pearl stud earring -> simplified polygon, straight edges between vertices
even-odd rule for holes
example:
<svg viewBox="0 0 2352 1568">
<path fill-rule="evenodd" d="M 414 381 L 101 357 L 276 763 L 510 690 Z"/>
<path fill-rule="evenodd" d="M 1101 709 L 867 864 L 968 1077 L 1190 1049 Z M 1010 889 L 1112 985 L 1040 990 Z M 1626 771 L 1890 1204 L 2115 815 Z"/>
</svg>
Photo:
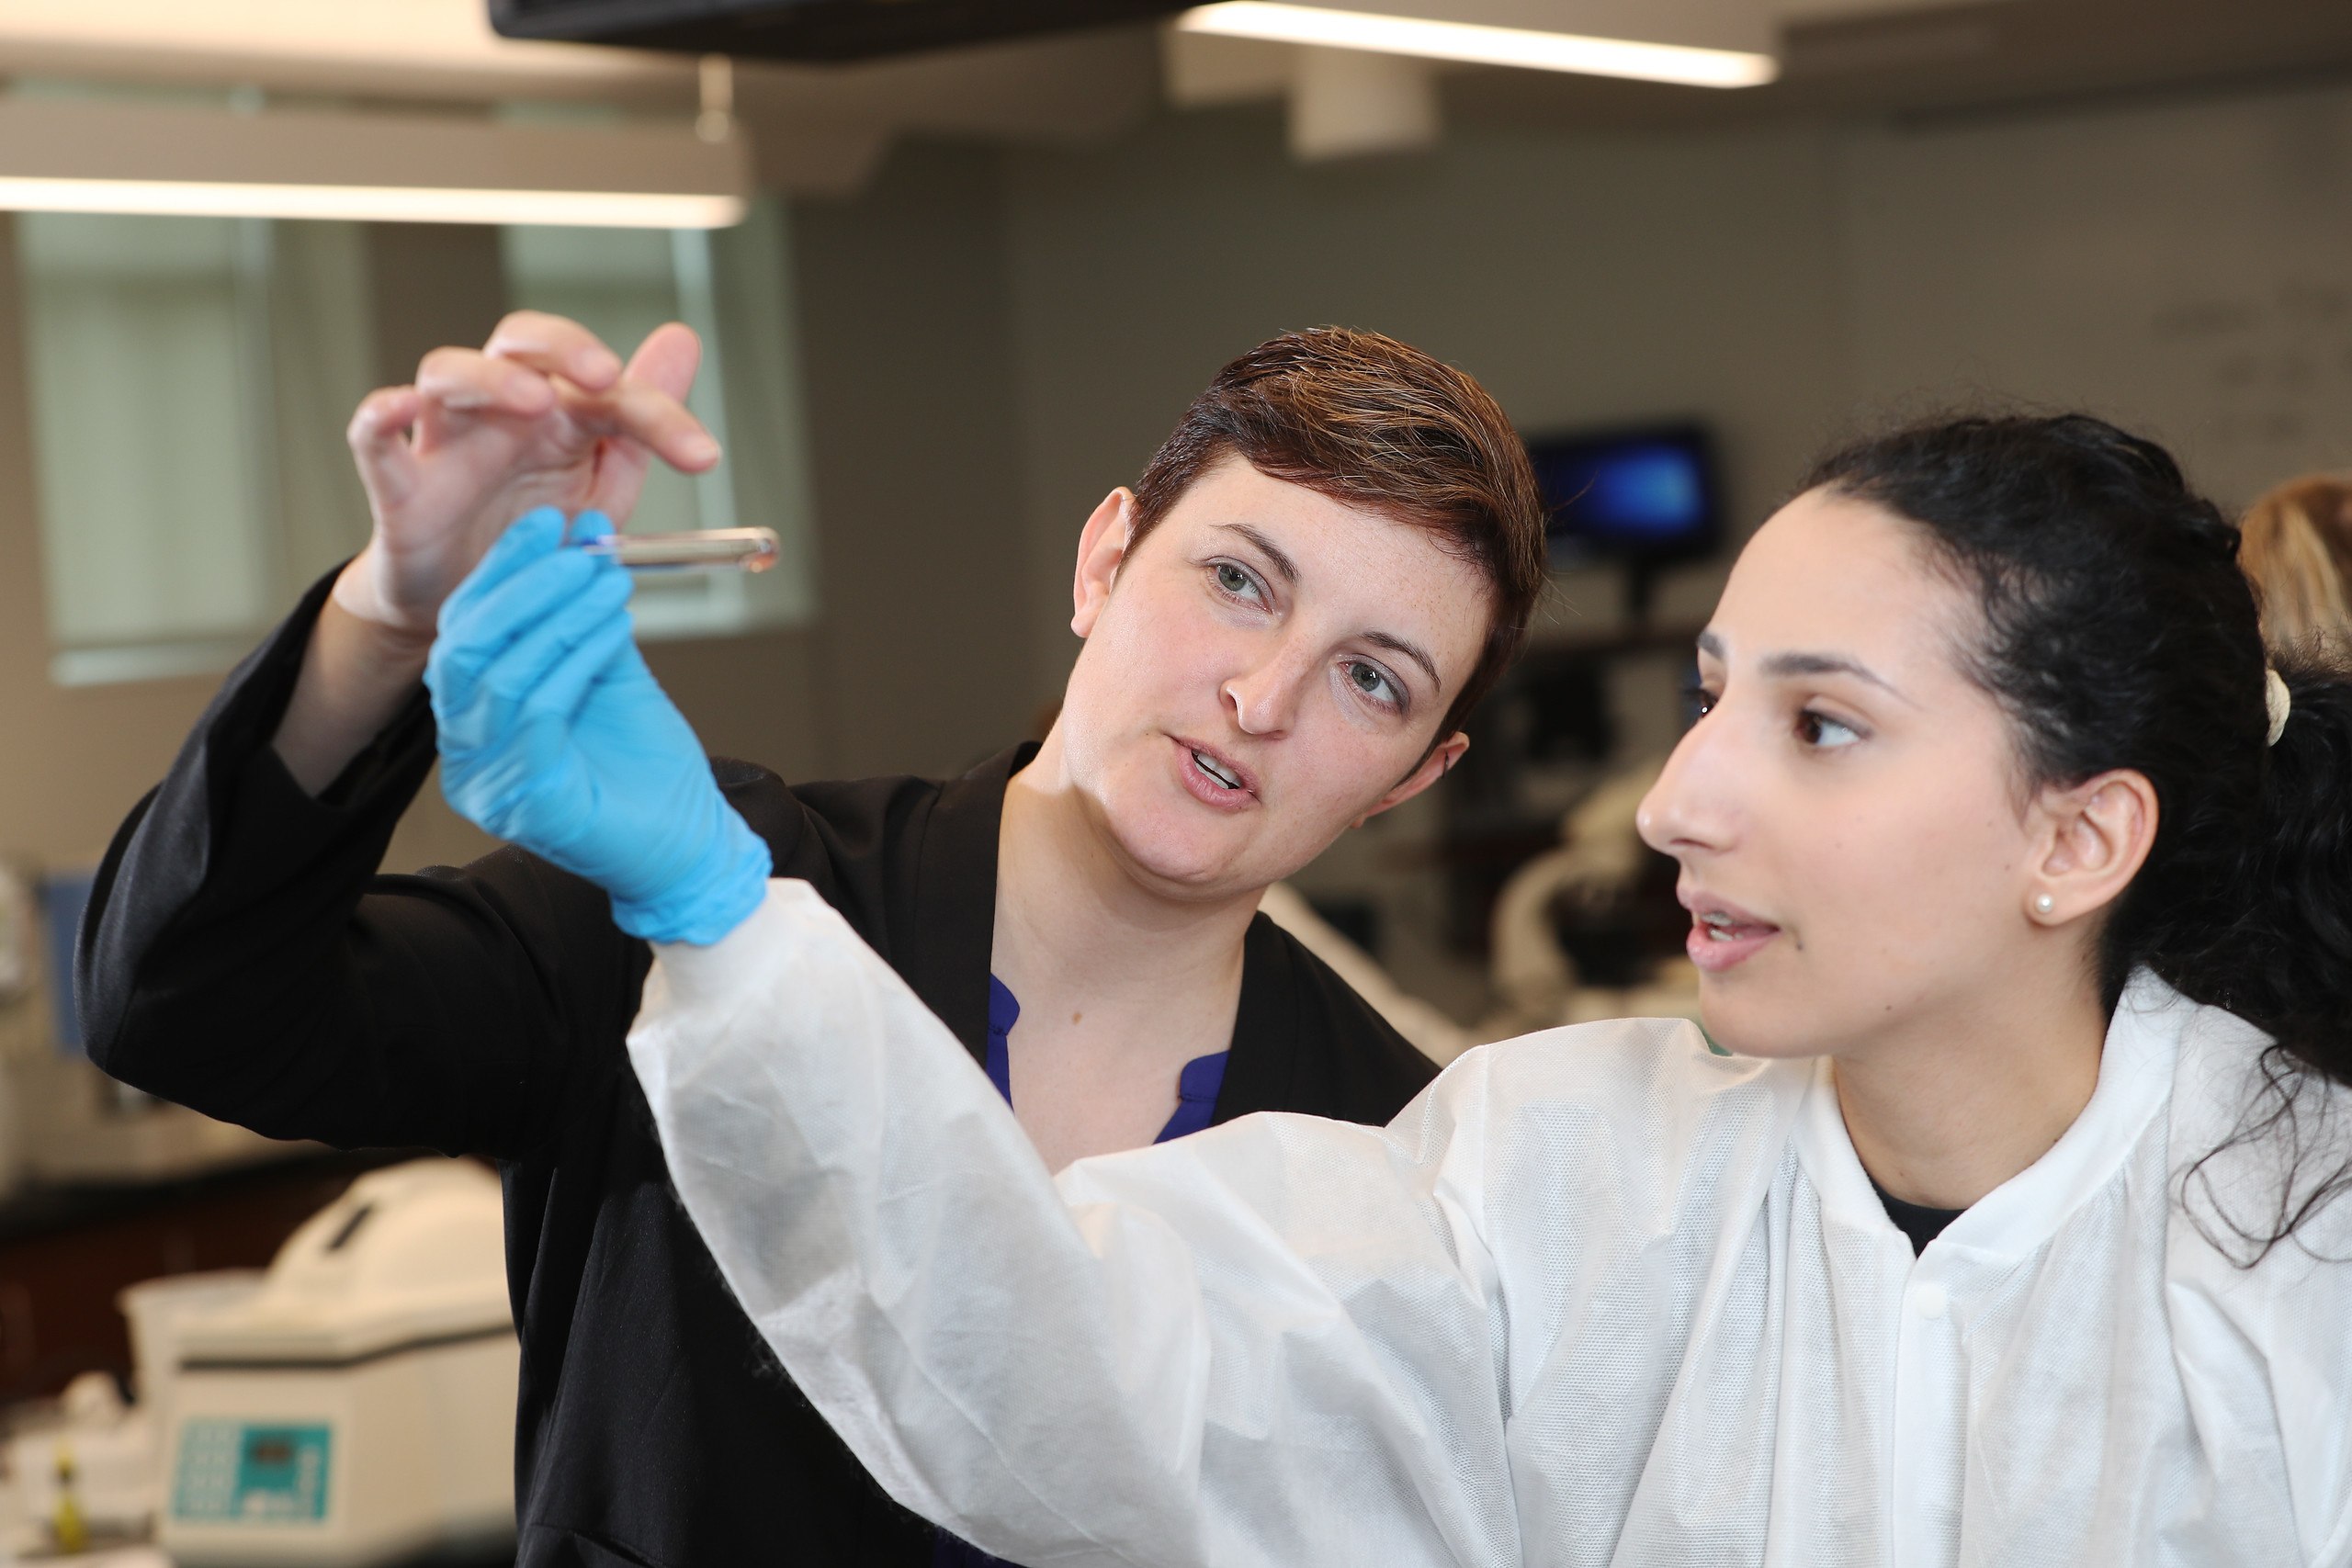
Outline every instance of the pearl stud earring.
<svg viewBox="0 0 2352 1568">
<path fill-rule="evenodd" d="M 2054 912 L 2055 905 L 2055 898 L 2046 892 L 2036 896 L 2033 901 L 2033 908 L 2037 913 L 2046 917 Z"/>
</svg>

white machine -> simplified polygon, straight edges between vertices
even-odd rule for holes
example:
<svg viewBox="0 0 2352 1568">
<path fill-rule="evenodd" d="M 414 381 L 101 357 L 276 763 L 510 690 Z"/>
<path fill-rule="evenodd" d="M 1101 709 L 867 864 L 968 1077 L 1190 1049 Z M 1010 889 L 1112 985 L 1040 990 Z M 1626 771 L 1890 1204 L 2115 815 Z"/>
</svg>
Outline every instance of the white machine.
<svg viewBox="0 0 2352 1568">
<path fill-rule="evenodd" d="M 159 1514 L 159 1543 L 183 1568 L 357 1568 L 431 1551 L 490 1548 L 513 1538 L 513 1440 L 519 1359 L 505 1286 L 501 1196 L 495 1178 L 470 1162 L 423 1160 L 368 1174 L 300 1229 L 280 1250 L 259 1290 L 231 1304 L 186 1316 L 173 1327 L 177 1372 L 160 1415 L 169 1431 Z"/>
</svg>

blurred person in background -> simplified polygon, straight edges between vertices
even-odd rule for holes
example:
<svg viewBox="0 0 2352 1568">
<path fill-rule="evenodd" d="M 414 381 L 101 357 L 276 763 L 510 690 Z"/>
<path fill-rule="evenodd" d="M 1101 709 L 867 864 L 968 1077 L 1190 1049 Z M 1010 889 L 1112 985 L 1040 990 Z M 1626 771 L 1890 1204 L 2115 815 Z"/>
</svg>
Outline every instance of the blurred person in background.
<svg viewBox="0 0 2352 1568">
<path fill-rule="evenodd" d="M 522 1373 L 515 1453 L 521 1564 L 681 1567 L 775 1561 L 922 1568 L 978 1555 L 888 1501 L 770 1356 L 681 1210 L 623 1045 L 656 941 L 705 940 L 736 921 L 772 870 L 818 886 L 957 1032 L 971 1076 L 1010 1103 L 1043 1171 L 1268 1108 L 1385 1122 L 1435 1070 L 1327 966 L 1257 911 L 1261 894 L 1349 829 L 1429 787 L 1467 744 L 1461 720 L 1516 653 L 1544 578 L 1543 513 L 1524 451 L 1498 407 L 1467 376 L 1390 338 L 1337 328 L 1285 334 L 1233 361 L 1190 407 L 1133 490 L 1114 489 L 1084 524 L 1073 579 L 1073 628 L 1084 640 L 1052 731 L 948 781 L 895 778 L 790 785 L 757 766 L 706 760 L 635 649 L 623 570 L 568 544 L 627 515 L 651 459 L 707 470 L 719 454 L 683 404 L 699 347 L 683 326 L 654 333 L 628 367 L 575 322 L 519 313 L 481 349 L 436 350 L 413 385 L 371 395 L 351 429 L 376 522 L 371 542 L 233 673 L 166 778 L 119 832 L 93 892 L 79 963 L 90 1056 L 121 1080 L 275 1136 L 488 1155 L 502 1164 Z M 376 875 L 394 827 L 439 753 L 451 803 L 509 839 L 545 827 L 503 742 L 512 726 L 569 745 L 589 705 L 601 750 L 573 784 L 633 827 L 592 856 L 503 850 L 465 869 Z M 1023 1330 L 985 1309 L 962 1325 L 978 1341 Z M 924 1179 L 960 1188 L 973 1174 L 944 1164 Z M 603 655 L 587 685 L 563 673 Z"/>
<path fill-rule="evenodd" d="M 2352 477 L 2314 474 L 2289 481 L 2266 493 L 2248 509 L 2242 522 L 2241 562 L 2256 587 L 2265 639 L 2275 650 L 2324 644 L 2340 652 L 2352 650 Z"/>
</svg>

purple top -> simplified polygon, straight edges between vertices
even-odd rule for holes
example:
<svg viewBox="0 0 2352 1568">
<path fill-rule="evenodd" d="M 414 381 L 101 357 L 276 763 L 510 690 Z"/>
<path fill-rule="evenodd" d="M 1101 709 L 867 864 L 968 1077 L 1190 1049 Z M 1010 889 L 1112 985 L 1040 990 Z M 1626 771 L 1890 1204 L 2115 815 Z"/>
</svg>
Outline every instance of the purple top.
<svg viewBox="0 0 2352 1568">
<path fill-rule="evenodd" d="M 1154 1141 L 1166 1142 L 1204 1129 L 1211 1122 L 1230 1051 L 1193 1058 L 1180 1070 L 1178 1084 L 1179 1105 Z M 991 974 L 989 983 L 986 1072 L 1009 1106 L 1012 1100 L 1008 1036 L 1019 1019 L 1020 1005 L 1011 990 Z M 943 1530 L 938 1536 L 933 1568 L 1009 1568 L 1002 1562 Z"/>
<path fill-rule="evenodd" d="M 1165 1142 L 1204 1129 L 1211 1122 L 1229 1055 L 1228 1050 L 1194 1058 L 1181 1068 L 1178 1083 L 1179 1106 L 1153 1141 Z M 1020 1004 L 1009 988 L 990 975 L 986 1067 L 988 1077 L 1010 1106 L 1012 1100 L 1008 1036 L 1020 1016 Z"/>
</svg>

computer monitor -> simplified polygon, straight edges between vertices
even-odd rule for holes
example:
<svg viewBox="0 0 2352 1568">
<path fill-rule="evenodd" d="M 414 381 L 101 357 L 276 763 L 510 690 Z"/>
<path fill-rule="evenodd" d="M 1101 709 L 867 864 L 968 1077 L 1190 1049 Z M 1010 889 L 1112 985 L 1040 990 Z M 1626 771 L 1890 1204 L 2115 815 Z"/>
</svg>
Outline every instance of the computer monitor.
<svg viewBox="0 0 2352 1568">
<path fill-rule="evenodd" d="M 1720 543 L 1721 521 L 1711 441 L 1702 427 L 1687 423 L 1554 436 L 1528 443 L 1549 516 L 1547 533 L 1555 559 L 1566 565 L 1602 558 L 1680 561 L 1712 554 Z"/>
<path fill-rule="evenodd" d="M 1704 428 L 1691 422 L 1551 435 L 1529 442 L 1529 451 L 1548 512 L 1547 536 L 1554 564 L 1559 568 L 1617 561 L 1626 569 L 1628 610 L 1636 620 L 1646 615 L 1654 576 L 1661 567 L 1713 555 L 1722 541 L 1722 514 L 1711 438 Z"/>
</svg>

